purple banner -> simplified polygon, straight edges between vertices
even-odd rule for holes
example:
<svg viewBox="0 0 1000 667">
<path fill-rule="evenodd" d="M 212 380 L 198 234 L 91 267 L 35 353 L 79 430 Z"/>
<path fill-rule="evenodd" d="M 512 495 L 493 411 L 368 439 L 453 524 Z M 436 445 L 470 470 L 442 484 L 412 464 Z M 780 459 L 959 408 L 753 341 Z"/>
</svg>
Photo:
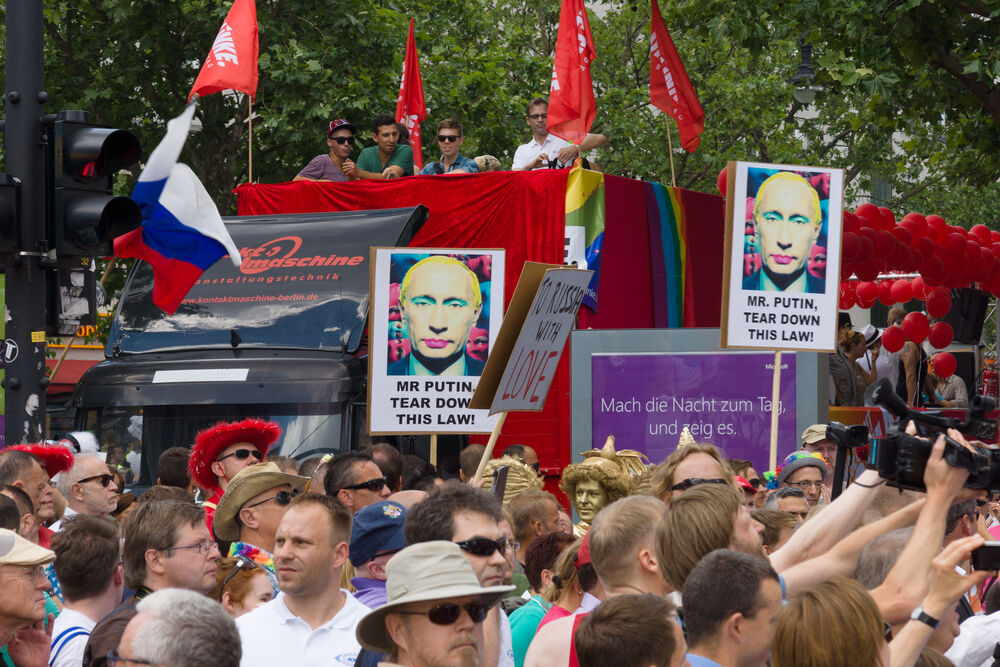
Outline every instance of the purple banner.
<svg viewBox="0 0 1000 667">
<path fill-rule="evenodd" d="M 688 426 L 696 441 L 715 444 L 728 458 L 751 459 L 759 473 L 767 469 L 770 428 L 774 354 L 768 353 L 739 353 L 729 352 L 614 355 L 592 355 L 592 438 L 594 447 L 601 448 L 609 434 L 616 436 L 616 449 L 634 449 L 645 453 L 653 463 L 659 463 L 676 448 L 683 427 Z M 779 410 L 778 461 L 797 447 L 795 388 L 795 354 L 785 353 L 782 358 Z"/>
</svg>

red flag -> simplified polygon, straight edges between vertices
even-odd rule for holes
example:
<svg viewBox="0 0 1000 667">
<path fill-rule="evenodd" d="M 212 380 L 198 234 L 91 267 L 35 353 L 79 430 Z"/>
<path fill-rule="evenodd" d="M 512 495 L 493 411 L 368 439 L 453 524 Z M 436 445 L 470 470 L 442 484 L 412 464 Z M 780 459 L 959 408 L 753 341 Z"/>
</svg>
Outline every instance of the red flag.
<svg viewBox="0 0 1000 667">
<path fill-rule="evenodd" d="M 202 96 L 228 89 L 240 91 L 255 97 L 258 80 L 258 56 L 259 52 L 257 19 L 254 0 L 235 0 L 215 39 L 211 49 L 204 62 L 199 75 L 189 95 L 188 103 L 194 95 Z"/>
<path fill-rule="evenodd" d="M 548 131 L 554 135 L 578 144 L 585 138 L 592 124 L 596 110 L 590 71 L 590 66 L 596 56 L 586 11 L 582 0 L 563 0 L 550 91 L 547 124 Z"/>
<path fill-rule="evenodd" d="M 395 115 L 396 121 L 404 123 L 409 133 L 409 143 L 413 151 L 413 159 L 417 171 L 423 168 L 422 150 L 420 130 L 420 122 L 426 119 L 427 114 L 425 104 L 418 58 L 414 36 L 414 19 L 411 17 L 404 61 L 403 75 L 400 86 Z"/>
<path fill-rule="evenodd" d="M 651 0 L 652 20 L 650 51 L 650 102 L 675 119 L 677 123 L 682 147 L 692 153 L 700 144 L 700 134 L 704 129 L 704 112 L 660 13 L 657 0 Z"/>
</svg>

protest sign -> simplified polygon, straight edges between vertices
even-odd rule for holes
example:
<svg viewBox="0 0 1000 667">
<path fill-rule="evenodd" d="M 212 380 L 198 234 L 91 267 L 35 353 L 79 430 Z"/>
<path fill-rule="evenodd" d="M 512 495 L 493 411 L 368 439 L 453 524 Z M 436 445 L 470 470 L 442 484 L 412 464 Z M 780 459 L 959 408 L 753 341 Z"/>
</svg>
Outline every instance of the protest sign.
<svg viewBox="0 0 1000 667">
<path fill-rule="evenodd" d="M 721 334 L 721 346 L 772 350 L 835 351 L 839 290 L 843 192 L 843 171 L 838 169 L 738 162 L 730 162 L 728 169 L 727 217 Z"/>
<path fill-rule="evenodd" d="M 489 433 L 497 421 L 484 410 L 469 409 L 469 403 L 500 330 L 503 310 L 504 250 L 469 249 L 372 248 L 369 366 L 368 426 L 371 434 L 454 433 Z"/>
</svg>

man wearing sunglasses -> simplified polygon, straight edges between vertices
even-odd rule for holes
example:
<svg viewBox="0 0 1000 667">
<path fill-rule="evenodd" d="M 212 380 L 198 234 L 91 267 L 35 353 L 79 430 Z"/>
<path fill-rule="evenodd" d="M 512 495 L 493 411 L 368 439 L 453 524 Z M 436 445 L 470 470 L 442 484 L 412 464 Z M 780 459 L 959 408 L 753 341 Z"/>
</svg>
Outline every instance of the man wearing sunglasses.
<svg viewBox="0 0 1000 667">
<path fill-rule="evenodd" d="M 330 460 L 324 480 L 324 490 L 327 496 L 338 499 L 352 514 L 376 502 L 386 499 L 390 494 L 387 480 L 372 456 L 363 452 L 352 451 L 337 455 Z"/>
<path fill-rule="evenodd" d="M 461 155 L 459 150 L 464 141 L 462 124 L 457 119 L 449 118 L 440 121 L 437 127 L 437 138 L 442 156 L 440 161 L 427 163 L 419 173 L 425 175 L 456 173 L 478 173 L 478 167 L 475 161 Z"/>
<path fill-rule="evenodd" d="M 476 574 L 481 585 L 487 587 L 501 586 L 507 563 L 504 555 L 510 546 L 499 525 L 502 515 L 500 506 L 491 492 L 460 482 L 449 482 L 410 509 L 404 527 L 407 544 L 444 540 L 456 543 Z M 509 620 L 500 608 L 491 610 L 484 624 L 485 649 L 479 664 L 483 667 L 514 665 L 512 642 Z"/>
<path fill-rule="evenodd" d="M 242 470 L 232 479 L 219 503 L 213 525 L 215 536 L 219 540 L 233 543 L 230 552 L 239 553 L 243 544 L 256 547 L 270 554 L 274 551 L 275 533 L 292 499 L 301 493 L 309 482 L 309 478 L 283 473 L 275 463 L 269 462 L 252 465 Z"/>
<path fill-rule="evenodd" d="M 388 661 L 379 664 L 412 667 L 431 665 L 443 667 L 476 667 L 485 664 L 484 621 L 503 596 L 512 590 L 513 586 L 483 587 L 459 546 L 447 541 L 431 541 L 409 546 L 398 553 L 388 564 L 387 604 L 366 615 L 357 626 L 357 639 L 367 650 L 388 653 Z"/>
<path fill-rule="evenodd" d="M 67 505 L 63 518 L 52 525 L 52 530 L 56 532 L 60 530 L 63 519 L 78 514 L 101 516 L 107 516 L 116 509 L 119 490 L 107 465 L 101 458 L 94 454 L 79 454 L 75 457 L 73 467 L 68 471 L 60 474 L 57 479 L 59 490 L 67 501 Z"/>
<path fill-rule="evenodd" d="M 355 142 L 355 127 L 347 120 L 339 118 L 330 122 L 327 131 L 327 142 L 329 149 L 329 153 L 316 156 L 297 174 L 293 180 L 344 182 L 354 178 L 355 164 L 349 158 Z"/>
<path fill-rule="evenodd" d="M 526 122 L 533 134 L 532 140 L 517 147 L 513 161 L 512 170 L 531 170 L 547 168 L 562 168 L 570 166 L 583 152 L 605 144 L 608 139 L 602 134 L 588 134 L 579 146 L 548 133 L 547 124 L 548 101 L 544 98 L 536 97 L 528 103 Z"/>
<path fill-rule="evenodd" d="M 252 418 L 237 422 L 220 422 L 198 433 L 189 460 L 189 472 L 199 486 L 212 494 L 202 505 L 205 511 L 206 525 L 211 533 L 216 508 L 231 480 L 243 469 L 261 461 L 281 435 L 281 427 L 276 423 Z"/>
</svg>

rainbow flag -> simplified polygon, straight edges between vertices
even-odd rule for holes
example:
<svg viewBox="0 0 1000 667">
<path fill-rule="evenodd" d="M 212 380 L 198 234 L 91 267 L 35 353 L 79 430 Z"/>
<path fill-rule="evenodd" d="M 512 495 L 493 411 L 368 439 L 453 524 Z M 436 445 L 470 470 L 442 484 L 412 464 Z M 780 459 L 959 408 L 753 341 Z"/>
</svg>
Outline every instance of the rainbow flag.
<svg viewBox="0 0 1000 667">
<path fill-rule="evenodd" d="M 594 272 L 582 303 L 596 311 L 598 306 L 598 289 L 600 273 L 600 255 L 603 242 L 605 226 L 605 186 L 603 173 L 584 169 L 576 165 L 570 172 L 567 179 L 565 215 L 566 242 L 564 263 L 577 265 L 580 269 L 588 269 Z"/>
<path fill-rule="evenodd" d="M 658 325 L 676 329 L 685 325 L 687 306 L 691 306 L 689 272 L 685 207 L 682 201 L 683 191 L 677 188 L 670 188 L 661 184 L 646 182 L 646 205 L 650 236 L 651 255 L 654 279 L 658 294 L 654 301 L 654 319 Z"/>
</svg>

